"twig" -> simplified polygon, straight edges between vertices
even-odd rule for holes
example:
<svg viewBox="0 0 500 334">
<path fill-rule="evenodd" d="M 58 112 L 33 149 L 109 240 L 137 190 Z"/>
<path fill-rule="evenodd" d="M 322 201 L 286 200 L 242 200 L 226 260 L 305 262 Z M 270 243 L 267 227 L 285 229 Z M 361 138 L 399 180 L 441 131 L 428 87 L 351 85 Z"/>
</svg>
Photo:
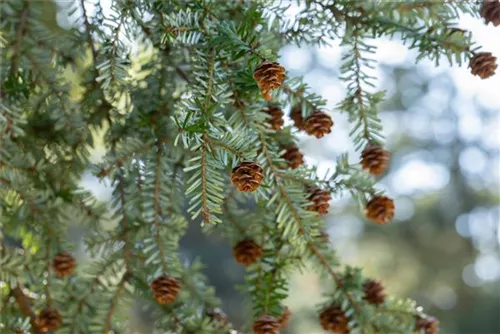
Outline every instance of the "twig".
<svg viewBox="0 0 500 334">
<path fill-rule="evenodd" d="M 50 252 L 50 248 L 51 240 L 50 236 L 51 235 L 47 236 L 46 248 L 46 254 L 45 258 L 47 270 L 47 282 L 44 287 L 48 305 L 51 305 L 52 301 L 51 294 L 50 295 L 51 276 L 51 272 L 50 268 L 51 266 L 50 261 L 51 263 Z"/>
<path fill-rule="evenodd" d="M 23 292 L 22 284 L 18 283 L 16 287 L 11 290 L 11 294 L 14 298 L 19 307 L 20 310 L 23 315 L 30 318 L 31 328 L 34 334 L 40 334 L 41 332 L 38 327 L 36 323 L 36 316 L 31 307 L 29 299 Z"/>
<path fill-rule="evenodd" d="M 154 212 L 155 210 L 154 219 L 154 223 L 156 230 L 155 236 L 157 245 L 159 250 L 162 264 L 165 272 L 167 271 L 166 255 L 163 248 L 161 241 L 160 234 L 160 230 L 159 215 L 161 215 L 160 199 L 161 187 L 161 159 L 163 151 L 161 144 L 157 141 L 156 166 L 155 177 L 154 200 Z"/>
<path fill-rule="evenodd" d="M 203 217 L 203 222 L 209 225 L 210 221 L 210 210 L 208 206 L 207 185 L 207 151 L 206 153 L 207 147 L 210 143 L 206 130 L 203 134 L 203 144 L 201 148 L 201 176 L 202 180 L 201 185 L 202 189 L 201 198 L 202 207 L 201 209 L 201 213 Z M 208 79 L 207 86 L 203 108 L 203 113 L 208 117 L 208 112 L 212 98 L 212 92 L 214 81 L 215 55 L 215 49 L 212 48 L 210 51 L 210 56 L 208 70 Z"/>
<path fill-rule="evenodd" d="M 27 18 L 28 20 L 29 10 L 30 0 L 24 0 L 24 8 L 21 14 L 20 22 L 16 37 L 16 45 L 15 43 L 12 59 L 11 70 L 11 74 L 14 75 L 17 71 L 18 64 L 19 60 L 20 49 L 22 44 L 22 42 L 26 28 Z"/>
<path fill-rule="evenodd" d="M 97 54 L 95 46 L 91 35 L 91 31 L 92 31 L 85 7 L 85 0 L 80 0 L 80 4 L 82 9 L 84 21 L 85 29 L 86 27 L 87 42 L 89 45 L 91 49 L 92 57 L 94 65 L 94 66 L 97 65 Z"/>
<path fill-rule="evenodd" d="M 116 311 L 118 300 L 123 292 L 125 288 L 125 284 L 127 281 L 129 277 L 129 272 L 125 272 L 122 277 L 119 283 L 112 299 L 111 302 L 108 312 L 106 316 L 103 332 L 103 334 L 108 334 L 111 329 L 111 324 L 114 312 Z"/>
</svg>

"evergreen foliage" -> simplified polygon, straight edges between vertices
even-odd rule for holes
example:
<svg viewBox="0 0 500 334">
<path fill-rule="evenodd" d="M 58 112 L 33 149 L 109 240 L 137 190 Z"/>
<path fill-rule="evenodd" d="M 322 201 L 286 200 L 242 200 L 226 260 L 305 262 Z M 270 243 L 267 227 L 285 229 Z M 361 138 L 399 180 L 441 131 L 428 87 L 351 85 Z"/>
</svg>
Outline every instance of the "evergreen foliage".
<svg viewBox="0 0 500 334">
<path fill-rule="evenodd" d="M 376 113 L 384 92 L 375 91 L 375 78 L 366 73 L 374 66 L 372 39 L 382 37 L 400 38 L 409 48 L 418 50 L 418 58 L 461 65 L 478 51 L 470 34 L 455 27 L 458 19 L 464 12 L 478 17 L 481 4 L 457 1 L 375 1 L 315 0 L 297 1 L 301 9 L 293 20 L 285 18 L 289 1 L 131 0 L 111 0 L 111 9 L 105 11 L 97 1 L 92 11 L 86 0 L 73 1 L 64 10 L 75 26 L 65 29 L 52 26 L 45 16 L 47 1 L 9 0 L 0 2 L 1 87 L 0 92 L 0 177 L 1 259 L 1 332 L 41 333 L 40 312 L 46 307 L 56 308 L 64 319 L 56 333 L 126 333 L 130 309 L 139 304 L 154 320 L 154 333 L 230 333 L 232 325 L 214 322 L 206 313 L 220 306 L 214 290 L 206 283 L 201 262 L 186 263 L 179 252 L 179 242 L 189 225 L 200 221 L 205 232 L 220 231 L 231 247 L 245 238 L 254 240 L 263 248 L 263 257 L 248 267 L 245 281 L 240 288 L 251 297 L 253 309 L 250 322 L 267 314 L 278 319 L 284 310 L 290 274 L 311 264 L 322 276 L 327 291 L 317 310 L 337 304 L 349 319 L 349 333 L 409 333 L 415 330 L 416 320 L 424 316 L 412 301 L 389 297 L 380 305 L 369 304 L 363 296 L 364 277 L 360 269 L 342 267 L 322 233 L 325 224 L 318 213 L 310 210 L 309 189 L 325 189 L 335 196 L 350 194 L 362 207 L 372 198 L 383 193 L 375 188 L 375 179 L 343 155 L 338 158 L 335 172 L 319 178 L 314 165 L 287 169 L 282 147 L 296 142 L 296 131 L 290 125 L 276 132 L 270 125 L 266 109 L 272 104 L 287 110 L 299 105 L 304 121 L 316 111 L 325 111 L 325 100 L 312 92 L 302 78 L 286 77 L 280 88 L 271 92 L 272 101 L 266 102 L 252 73 L 264 61 L 276 61 L 281 47 L 292 42 L 302 47 L 326 45 L 331 38 L 341 40 L 344 52 L 340 78 L 348 89 L 344 100 L 330 113 L 347 112 L 352 126 L 351 137 L 359 153 L 369 143 L 383 144 L 382 125 Z M 91 257 L 87 263 L 78 263 L 75 276 L 56 277 L 51 262 L 57 254 L 77 249 L 66 237 L 67 229 L 77 226 L 87 230 L 83 251 Z M 265 174 L 261 185 L 252 193 L 238 192 L 230 182 L 232 169 L 247 160 L 258 164 Z M 164 273 L 177 279 L 181 289 L 173 302 L 161 306 L 155 301 L 149 284 Z M 88 169 L 114 189 L 110 203 L 100 203 L 78 183 Z M 90 160 L 89 149 L 103 138 L 107 152 L 98 164 Z"/>
</svg>

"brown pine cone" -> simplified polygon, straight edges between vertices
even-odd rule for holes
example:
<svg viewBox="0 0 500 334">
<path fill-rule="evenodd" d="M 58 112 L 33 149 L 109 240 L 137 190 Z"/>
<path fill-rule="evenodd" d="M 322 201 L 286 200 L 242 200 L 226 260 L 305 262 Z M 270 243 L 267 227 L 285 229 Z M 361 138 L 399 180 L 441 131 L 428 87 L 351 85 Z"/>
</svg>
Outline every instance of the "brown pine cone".
<svg viewBox="0 0 500 334">
<path fill-rule="evenodd" d="M 255 334 L 279 334 L 280 322 L 274 317 L 268 315 L 264 315 L 255 320 L 255 321 L 252 326 L 252 329 Z"/>
<path fill-rule="evenodd" d="M 288 164 L 288 165 L 291 169 L 295 169 L 304 164 L 303 155 L 296 146 L 287 146 L 289 147 L 285 147 L 286 152 L 282 155 L 282 158 L 286 160 Z"/>
<path fill-rule="evenodd" d="M 328 213 L 329 206 L 330 206 L 329 202 L 331 198 L 329 191 L 318 188 L 317 188 L 309 190 L 309 195 L 308 200 L 314 203 L 310 206 L 308 208 L 309 211 L 314 211 L 319 213 L 320 214 L 324 214 Z"/>
<path fill-rule="evenodd" d="M 151 282 L 150 287 L 154 293 L 154 297 L 159 304 L 166 304 L 171 303 L 175 300 L 178 295 L 181 288 L 180 283 L 177 279 L 173 277 L 166 274 L 163 274 L 155 279 Z"/>
<path fill-rule="evenodd" d="M 315 136 L 317 138 L 322 138 L 324 135 L 329 134 L 334 123 L 329 115 L 323 112 L 315 112 L 305 120 L 305 130 L 307 134 Z"/>
<path fill-rule="evenodd" d="M 294 122 L 295 127 L 299 130 L 305 130 L 305 124 L 304 120 L 302 116 L 302 108 L 300 104 L 296 104 L 292 109 L 290 115 L 291 118 Z"/>
<path fill-rule="evenodd" d="M 262 257 L 263 253 L 262 247 L 250 239 L 244 239 L 236 244 L 233 248 L 233 255 L 237 262 L 245 266 L 247 266 L 256 262 Z"/>
<path fill-rule="evenodd" d="M 271 100 L 271 96 L 270 92 L 272 89 L 276 89 L 280 87 L 285 77 L 285 68 L 276 62 L 264 61 L 254 70 L 253 76 L 257 83 L 262 93 L 267 101 Z"/>
<path fill-rule="evenodd" d="M 487 24 L 491 22 L 492 22 L 494 26 L 496 26 L 500 25 L 500 1 L 496 0 L 484 0 L 481 9 L 480 13 L 483 18 L 485 19 L 485 23 Z"/>
<path fill-rule="evenodd" d="M 223 327 L 229 324 L 227 316 L 222 310 L 218 308 L 215 308 L 205 311 L 205 314 L 211 321 L 216 323 Z"/>
<path fill-rule="evenodd" d="M 365 214 L 369 219 L 378 224 L 385 224 L 391 221 L 394 215 L 395 207 L 394 202 L 390 197 L 375 195 L 366 205 L 365 210 Z"/>
<path fill-rule="evenodd" d="M 281 314 L 278 320 L 280 325 L 280 328 L 284 328 L 287 327 L 287 326 L 292 314 L 290 309 L 288 308 L 290 307 L 285 307 L 284 311 Z"/>
<path fill-rule="evenodd" d="M 363 169 L 368 171 L 370 174 L 378 176 L 382 174 L 387 168 L 389 164 L 390 156 L 390 152 L 385 150 L 380 146 L 376 144 L 369 143 L 362 152 L 361 157 L 361 162 Z"/>
<path fill-rule="evenodd" d="M 40 312 L 35 321 L 36 325 L 40 331 L 44 333 L 57 330 L 62 324 L 62 318 L 60 314 L 57 309 L 48 306 Z"/>
<path fill-rule="evenodd" d="M 344 311 L 336 304 L 332 304 L 321 312 L 319 317 L 321 325 L 324 330 L 334 333 L 341 334 L 345 334 L 349 333 L 349 329 L 348 324 L 349 320 Z"/>
<path fill-rule="evenodd" d="M 236 167 L 232 169 L 231 181 L 236 187 L 239 191 L 244 192 L 252 192 L 256 190 L 260 185 L 264 176 L 263 174 L 263 170 L 256 162 L 246 161 L 241 163 Z"/>
<path fill-rule="evenodd" d="M 439 321 L 435 318 L 430 316 L 426 317 L 417 316 L 416 322 L 415 325 L 415 329 L 418 333 L 427 334 L 435 334 L 439 333 Z"/>
<path fill-rule="evenodd" d="M 269 118 L 269 122 L 272 128 L 277 131 L 281 129 L 284 123 L 283 116 L 284 114 L 280 107 L 274 106 L 272 106 L 268 108 L 267 107 L 266 111 L 271 117 Z"/>
<path fill-rule="evenodd" d="M 363 285 L 364 296 L 364 300 L 371 304 L 378 305 L 383 304 L 385 301 L 385 295 L 384 288 L 380 282 L 375 280 L 367 280 Z"/>
<path fill-rule="evenodd" d="M 73 256 L 68 252 L 61 252 L 55 256 L 52 262 L 52 267 L 57 277 L 65 277 L 69 276 L 73 274 L 76 267 L 76 262 Z"/>
<path fill-rule="evenodd" d="M 478 76 L 482 79 L 488 78 L 494 75 L 497 68 L 496 59 L 490 52 L 481 52 L 476 54 L 470 59 L 469 68 L 471 68 L 471 74 Z"/>
</svg>

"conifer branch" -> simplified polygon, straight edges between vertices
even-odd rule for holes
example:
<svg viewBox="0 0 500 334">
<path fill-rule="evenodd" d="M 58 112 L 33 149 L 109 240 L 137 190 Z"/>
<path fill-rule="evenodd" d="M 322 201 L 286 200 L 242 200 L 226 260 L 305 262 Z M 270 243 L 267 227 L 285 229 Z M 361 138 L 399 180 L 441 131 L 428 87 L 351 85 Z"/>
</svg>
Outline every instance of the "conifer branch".
<svg viewBox="0 0 500 334">
<path fill-rule="evenodd" d="M 167 267 L 166 256 L 161 240 L 160 234 L 160 230 L 159 215 L 161 215 L 160 194 L 161 190 L 160 186 L 161 174 L 161 160 L 163 152 L 161 144 L 157 143 L 156 164 L 155 176 L 154 193 L 154 224 L 156 229 L 155 234 L 156 241 L 161 258 L 161 262 L 166 273 Z"/>
<path fill-rule="evenodd" d="M 111 171 L 115 170 L 117 166 L 122 165 L 126 163 L 138 155 L 149 151 L 157 144 L 146 144 L 142 146 L 137 150 L 131 151 L 117 159 L 115 159 L 110 165 L 106 166 L 106 165 L 99 169 L 98 177 L 103 177 L 107 176 Z M 167 143 L 170 139 L 167 137 L 157 138 L 157 143 Z"/>
<path fill-rule="evenodd" d="M 92 57 L 94 65 L 98 64 L 97 63 L 97 53 L 95 45 L 92 38 L 92 31 L 85 6 L 85 0 L 80 0 L 80 6 L 82 10 L 83 16 L 83 21 L 85 28 L 86 32 L 86 36 L 87 42 L 91 50 Z"/>
<path fill-rule="evenodd" d="M 11 67 L 11 75 L 15 75 L 18 70 L 18 64 L 20 56 L 21 47 L 26 29 L 26 25 L 27 23 L 30 10 L 29 6 L 31 0 L 24 0 L 24 8 L 21 13 L 20 21 L 16 36 L 16 41 L 13 50 L 12 60 Z"/>
<path fill-rule="evenodd" d="M 354 95 L 358 105 L 359 116 L 363 123 L 363 137 L 368 141 L 370 141 L 370 133 L 367 115 L 365 114 L 365 108 L 362 96 L 363 92 L 361 85 L 361 81 L 360 77 L 361 69 L 360 59 L 361 55 L 358 46 L 359 38 L 358 31 L 359 30 L 355 29 L 353 39 L 353 47 L 355 66 L 355 75 L 356 89 Z"/>
<path fill-rule="evenodd" d="M 45 248 L 46 246 L 45 265 L 47 272 L 47 281 L 44 287 L 47 302 L 48 306 L 52 304 L 52 299 L 50 290 L 51 286 L 51 269 L 50 271 L 51 265 L 50 248 L 51 244 L 51 240 L 50 235 L 49 236 L 48 234 Z"/>
<path fill-rule="evenodd" d="M 129 228 L 128 216 L 125 207 L 126 207 L 125 194 L 125 188 L 124 184 L 125 182 L 123 174 L 121 170 L 121 164 L 117 164 L 118 182 L 118 186 L 117 184 L 119 194 L 120 202 L 121 203 L 120 208 L 122 217 L 121 222 L 123 231 L 124 249 L 124 259 L 126 267 L 127 272 L 131 272 L 131 264 L 130 262 L 132 258 L 132 253 L 129 242 L 128 238 Z"/>
<path fill-rule="evenodd" d="M 303 233 L 305 233 L 305 231 L 300 215 L 293 204 L 285 188 L 281 183 L 281 175 L 279 171 L 275 165 L 267 148 L 265 137 L 263 130 L 259 128 L 258 131 L 261 144 L 262 151 L 264 155 L 271 173 L 275 181 L 279 191 L 282 197 L 287 204 L 288 207 L 294 218 L 295 222 L 298 226 L 299 234 L 304 235 L 304 239 L 309 237 Z"/>
<path fill-rule="evenodd" d="M 112 327 L 111 328 L 112 319 L 117 307 L 118 301 L 125 289 L 125 285 L 127 282 L 130 276 L 128 271 L 126 271 L 122 276 L 118 284 L 115 292 L 112 298 L 109 309 L 107 313 L 104 325 L 103 334 L 108 334 Z"/>
<path fill-rule="evenodd" d="M 358 304 L 348 291 L 347 292 L 343 286 L 342 281 L 335 272 L 329 263 L 317 247 L 309 240 L 308 245 L 309 249 L 312 253 L 319 261 L 334 281 L 338 290 L 339 288 L 345 296 L 356 311 L 359 315 L 360 307 Z"/>
<path fill-rule="evenodd" d="M 201 148 L 201 178 L 202 196 L 201 194 L 202 206 L 201 212 L 203 219 L 203 223 L 210 224 L 210 210 L 208 206 L 207 173 L 207 167 L 206 146 L 208 141 L 207 138 L 208 137 L 205 133 L 203 136 L 205 143 Z"/>
<path fill-rule="evenodd" d="M 210 143 L 208 135 L 205 130 L 202 137 L 203 141 L 201 149 L 201 189 L 202 187 L 201 201 L 202 205 L 201 212 L 203 219 L 204 224 L 210 224 L 210 209 L 208 203 L 207 175 L 207 147 Z M 215 54 L 215 49 L 212 48 L 210 51 L 210 56 L 208 66 L 208 81 L 207 81 L 205 97 L 203 108 L 203 113 L 208 119 L 208 113 L 212 99 L 212 91 L 214 80 Z"/>
<path fill-rule="evenodd" d="M 36 316 L 32 309 L 29 301 L 29 297 L 24 294 L 22 285 L 19 283 L 17 283 L 17 286 L 11 290 L 11 294 L 14 298 L 22 314 L 30 319 L 31 328 L 34 334 L 42 334 L 38 327 L 36 323 Z"/>
</svg>

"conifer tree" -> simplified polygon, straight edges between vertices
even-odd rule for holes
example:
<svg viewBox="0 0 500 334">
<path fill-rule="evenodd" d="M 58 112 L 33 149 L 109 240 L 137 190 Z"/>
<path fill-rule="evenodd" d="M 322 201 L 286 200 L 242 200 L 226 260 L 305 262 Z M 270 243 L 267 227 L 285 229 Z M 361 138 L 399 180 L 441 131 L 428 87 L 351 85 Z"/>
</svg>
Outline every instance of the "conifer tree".
<svg viewBox="0 0 500 334">
<path fill-rule="evenodd" d="M 112 0 L 110 10 L 104 10 L 98 1 L 69 1 L 63 13 L 75 24 L 69 28 L 54 27 L 45 15 L 48 1 L 8 0 L 0 2 L 0 126 L 1 310 L 0 331 L 8 333 L 127 333 L 130 308 L 138 302 L 153 320 L 154 333 L 235 333 L 278 334 L 294 313 L 283 303 L 289 292 L 289 275 L 312 262 L 328 291 L 318 303 L 318 322 L 326 331 L 336 333 L 438 333 L 438 321 L 422 312 L 413 301 L 385 295 L 383 282 L 364 276 L 361 269 L 340 264 L 325 234 L 323 217 L 333 196 L 352 196 L 369 221 L 387 229 L 396 209 L 391 197 L 376 188 L 376 180 L 389 167 L 390 153 L 384 149 L 382 125 L 377 115 L 385 93 L 374 90 L 376 79 L 365 72 L 375 65 L 373 38 L 398 38 L 420 58 L 460 66 L 468 63 L 472 74 L 485 79 L 496 73 L 496 57 L 474 44 L 472 34 L 456 27 L 461 14 L 482 16 L 486 24 L 499 25 L 500 1 L 381 1 L 311 0 L 297 1 L 301 11 L 292 19 L 287 18 L 288 1 L 262 0 Z M 201 224 L 204 233 L 221 232 L 238 263 L 246 267 L 246 278 L 242 288 L 253 302 L 247 328 L 235 328 L 220 309 L 216 291 L 207 284 L 201 262 L 185 263 L 178 245 L 189 224 Z M 290 76 L 277 58 L 281 47 L 291 43 L 301 47 L 324 46 L 331 40 L 341 40 L 343 54 L 340 80 L 346 84 L 347 94 L 335 109 L 327 111 L 325 99 L 312 92 L 302 78 Z M 295 135 L 301 131 L 320 140 L 335 130 L 335 114 L 347 112 L 352 127 L 351 136 L 360 157 L 338 156 L 335 172 L 319 178 L 315 166 L 305 165 Z M 79 185 L 83 172 L 90 171 L 114 189 L 110 203 L 102 203 Z M 74 254 L 77 245 L 67 241 L 67 230 L 73 226 L 85 227 L 84 253 L 91 259 L 81 265 Z M 105 144 L 105 157 L 97 164 L 90 159 L 89 151 L 101 138 Z"/>
</svg>

